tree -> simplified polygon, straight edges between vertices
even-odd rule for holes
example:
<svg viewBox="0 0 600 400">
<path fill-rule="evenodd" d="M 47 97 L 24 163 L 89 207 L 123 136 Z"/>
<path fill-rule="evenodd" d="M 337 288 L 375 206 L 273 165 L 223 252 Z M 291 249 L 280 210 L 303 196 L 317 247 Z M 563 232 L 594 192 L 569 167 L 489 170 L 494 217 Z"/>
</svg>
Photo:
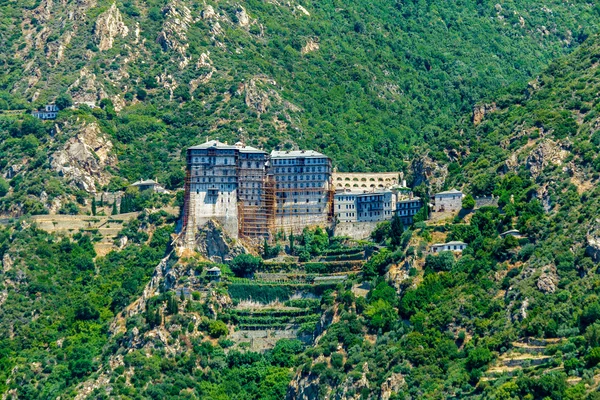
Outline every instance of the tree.
<svg viewBox="0 0 600 400">
<path fill-rule="evenodd" d="M 171 295 L 168 300 L 167 302 L 167 306 L 166 310 L 167 314 L 172 315 L 177 314 L 178 312 L 178 305 L 176 297 L 177 296 Z"/>
<path fill-rule="evenodd" d="M 466 365 L 470 370 L 479 368 L 483 367 L 489 363 L 493 359 L 493 355 L 490 350 L 484 347 L 478 347 L 469 351 Z"/>
<path fill-rule="evenodd" d="M 7 181 L 4 178 L 0 177 L 0 197 L 3 197 L 8 193 L 9 189 L 9 185 Z"/>
<path fill-rule="evenodd" d="M 97 212 L 97 210 L 95 198 L 92 198 L 91 206 L 91 210 L 92 214 L 93 215 L 95 216 Z"/>
<path fill-rule="evenodd" d="M 430 268 L 434 271 L 450 271 L 455 263 L 454 255 L 449 251 L 442 251 L 438 255 L 434 255 L 430 254 L 426 257 L 425 266 L 426 268 Z"/>
<path fill-rule="evenodd" d="M 233 259 L 230 263 L 229 266 L 232 271 L 236 276 L 241 277 L 245 277 L 253 275 L 255 271 L 262 267 L 263 263 L 262 258 L 254 256 L 250 254 L 240 254 Z"/>
<path fill-rule="evenodd" d="M 63 93 L 57 97 L 55 101 L 55 105 L 60 109 L 58 110 L 63 110 L 73 105 L 73 101 L 71 96 L 67 93 Z"/>
<path fill-rule="evenodd" d="M 392 245 L 396 246 L 400 244 L 402 235 L 404 232 L 404 227 L 400 217 L 396 214 L 394 214 L 391 221 L 390 226 L 390 236 Z"/>
<path fill-rule="evenodd" d="M 116 199 L 113 203 L 112 208 L 111 215 L 118 215 L 117 205 L 116 203 Z"/>
<path fill-rule="evenodd" d="M 208 332 L 211 337 L 216 338 L 226 335 L 229 333 L 227 326 L 224 322 L 219 320 L 214 320 L 216 321 L 210 321 L 209 323 Z"/>
<path fill-rule="evenodd" d="M 393 324 L 398 318 L 396 310 L 387 302 L 381 299 L 379 299 L 366 307 L 364 314 L 369 320 L 369 325 L 376 330 L 380 329 L 385 332 L 390 330 Z"/>
<path fill-rule="evenodd" d="M 462 200 L 462 208 L 470 210 L 474 208 L 476 204 L 474 199 L 472 195 L 471 194 L 467 194 Z"/>
</svg>

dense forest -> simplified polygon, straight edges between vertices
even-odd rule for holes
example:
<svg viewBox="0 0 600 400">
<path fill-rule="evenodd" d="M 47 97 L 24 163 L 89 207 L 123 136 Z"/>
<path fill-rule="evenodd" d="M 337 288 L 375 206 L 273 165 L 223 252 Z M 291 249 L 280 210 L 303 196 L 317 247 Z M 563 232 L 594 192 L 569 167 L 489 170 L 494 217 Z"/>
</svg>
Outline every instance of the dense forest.
<svg viewBox="0 0 600 400">
<path fill-rule="evenodd" d="M 600 6 L 582 1 L 464 1 L 288 2 L 94 1 L 61 2 L 22 0 L 0 2 L 0 183 L 0 394 L 6 399 L 304 399 L 429 399 L 452 398 L 511 399 L 599 399 L 600 357 L 599 243 L 600 111 L 599 100 Z M 184 175 L 181 149 L 207 139 L 242 140 L 265 149 L 303 147 L 323 151 L 341 171 L 403 171 L 418 194 L 454 186 L 469 194 L 460 212 L 444 220 L 427 220 L 423 211 L 407 230 L 396 218 L 380 224 L 367 241 L 353 241 L 319 228 L 307 229 L 300 235 L 281 233 L 245 252 L 231 239 L 222 241 L 230 252 L 219 260 L 173 247 L 178 217 L 163 210 L 181 207 Z M 30 216 L 49 214 L 75 218 L 90 214 L 83 228 L 60 229 Z M 173 193 L 161 195 L 126 189 L 134 180 L 155 177 Z M 431 244 L 454 239 L 468 244 L 462 254 L 427 252 Z M 50 101 L 62 106 L 56 121 L 42 121 L 28 115 Z M 93 197 L 94 192 L 125 190 L 121 205 Z M 426 162 L 439 173 L 435 184 L 422 169 Z M 477 206 L 474 199 L 494 196 L 491 205 Z M 222 277 L 215 281 L 208 273 L 218 267 Z M 112 230 L 110 244 L 101 232 Z"/>
</svg>

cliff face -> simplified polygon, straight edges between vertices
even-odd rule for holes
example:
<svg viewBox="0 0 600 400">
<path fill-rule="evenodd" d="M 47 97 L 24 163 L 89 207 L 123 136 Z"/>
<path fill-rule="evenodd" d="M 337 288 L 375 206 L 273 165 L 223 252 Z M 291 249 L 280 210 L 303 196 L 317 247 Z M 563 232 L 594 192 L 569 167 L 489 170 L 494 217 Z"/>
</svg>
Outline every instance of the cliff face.
<svg viewBox="0 0 600 400">
<path fill-rule="evenodd" d="M 100 130 L 99 126 L 95 123 L 85 124 L 77 128 L 76 134 L 65 143 L 63 147 L 51 155 L 51 167 L 70 184 L 91 193 L 96 193 L 104 185 L 108 184 L 111 175 L 107 172 L 107 167 L 116 166 L 117 158 L 112 154 L 113 144 Z"/>
<path fill-rule="evenodd" d="M 94 39 L 98 44 L 98 48 L 102 51 L 108 50 L 113 47 L 114 39 L 119 36 L 124 38 L 129 34 L 129 29 L 125 24 L 121 15 L 115 3 L 109 8 L 110 9 L 99 15 L 96 21 L 94 31 Z"/>
</svg>

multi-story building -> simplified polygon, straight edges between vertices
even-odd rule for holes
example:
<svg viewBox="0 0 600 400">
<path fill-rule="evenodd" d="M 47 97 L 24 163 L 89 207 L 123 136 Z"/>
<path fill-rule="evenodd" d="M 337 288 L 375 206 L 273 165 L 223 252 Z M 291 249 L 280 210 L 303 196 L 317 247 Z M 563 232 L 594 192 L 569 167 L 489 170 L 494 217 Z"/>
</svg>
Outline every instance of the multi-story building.
<svg viewBox="0 0 600 400">
<path fill-rule="evenodd" d="M 356 200 L 359 193 L 360 192 L 348 190 L 341 191 L 336 191 L 334 198 L 334 215 L 337 223 L 346 223 L 357 222 L 357 202 Z"/>
<path fill-rule="evenodd" d="M 393 209 L 393 196 L 391 191 L 386 190 L 369 192 L 357 195 L 357 202 L 358 220 L 360 222 L 371 222 L 388 220 L 392 218 Z"/>
<path fill-rule="evenodd" d="M 394 211 L 395 197 L 391 191 L 386 189 L 369 191 L 351 190 L 348 189 L 336 192 L 334 199 L 334 214 L 338 223 L 359 222 L 376 222 L 391 219 Z"/>
<path fill-rule="evenodd" d="M 263 202 L 263 195 L 265 175 L 265 165 L 266 153 L 257 149 L 239 144 L 231 145 L 213 140 L 198 146 L 187 148 L 187 161 L 188 175 L 186 185 L 186 205 L 184 225 L 188 228 L 187 234 L 193 235 L 196 227 L 204 224 L 210 219 L 216 219 L 221 223 L 229 235 L 237 238 L 240 228 L 238 217 L 238 201 L 241 207 L 246 206 L 260 207 Z M 194 240 L 192 235 L 188 240 Z"/>
<path fill-rule="evenodd" d="M 420 198 L 416 197 L 404 198 L 399 197 L 396 201 L 395 213 L 401 220 L 404 225 L 412 225 L 414 217 L 419 211 L 422 207 L 423 203 Z"/>
<path fill-rule="evenodd" d="M 239 232 L 242 237 L 263 237 L 269 235 L 269 224 L 270 218 L 269 210 L 272 206 L 272 193 L 267 181 L 266 169 L 268 158 L 266 152 L 252 147 L 237 143 L 238 156 L 237 160 L 238 202 L 238 214 Z"/>
<path fill-rule="evenodd" d="M 270 156 L 269 168 L 267 172 L 269 180 L 273 184 L 275 205 L 274 230 L 292 231 L 296 232 L 301 231 L 304 227 L 314 225 L 327 225 L 330 221 L 333 196 L 331 178 L 332 168 L 330 159 L 321 153 L 314 151 L 273 151 Z"/>
</svg>

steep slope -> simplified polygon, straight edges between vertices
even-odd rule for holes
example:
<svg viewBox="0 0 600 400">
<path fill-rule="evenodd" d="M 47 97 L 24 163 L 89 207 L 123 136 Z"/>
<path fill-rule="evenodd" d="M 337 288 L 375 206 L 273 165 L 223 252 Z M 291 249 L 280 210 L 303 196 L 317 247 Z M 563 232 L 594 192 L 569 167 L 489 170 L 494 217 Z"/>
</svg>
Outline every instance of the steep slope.
<svg viewBox="0 0 600 400">
<path fill-rule="evenodd" d="M 529 79 L 549 61 L 575 47 L 599 26 L 598 8 L 586 3 L 511 1 L 500 4 L 492 1 L 468 2 L 316 2 L 194 2 L 185 0 L 116 3 L 104 1 L 53 2 L 45 0 L 2 4 L 2 29 L 13 34 L 3 35 L 0 60 L 7 72 L 2 79 L 2 108 L 28 108 L 46 103 L 65 91 L 77 102 L 99 103 L 108 98 L 117 111 L 129 107 L 128 115 L 158 117 L 166 132 L 156 137 L 140 128 L 128 133 L 127 120 L 116 120 L 116 137 L 131 149 L 142 144 L 141 137 L 159 148 L 166 143 L 183 146 L 210 135 L 231 140 L 242 138 L 271 148 L 288 139 L 303 146 L 318 147 L 334 157 L 340 170 L 401 169 L 413 148 L 451 128 L 455 117 L 471 109 L 473 103 L 502 87 Z M 122 158 L 125 178 L 139 177 L 138 159 Z M 152 151 L 153 158 L 160 158 L 160 153 Z M 152 165 L 155 174 L 160 166 Z"/>
</svg>

